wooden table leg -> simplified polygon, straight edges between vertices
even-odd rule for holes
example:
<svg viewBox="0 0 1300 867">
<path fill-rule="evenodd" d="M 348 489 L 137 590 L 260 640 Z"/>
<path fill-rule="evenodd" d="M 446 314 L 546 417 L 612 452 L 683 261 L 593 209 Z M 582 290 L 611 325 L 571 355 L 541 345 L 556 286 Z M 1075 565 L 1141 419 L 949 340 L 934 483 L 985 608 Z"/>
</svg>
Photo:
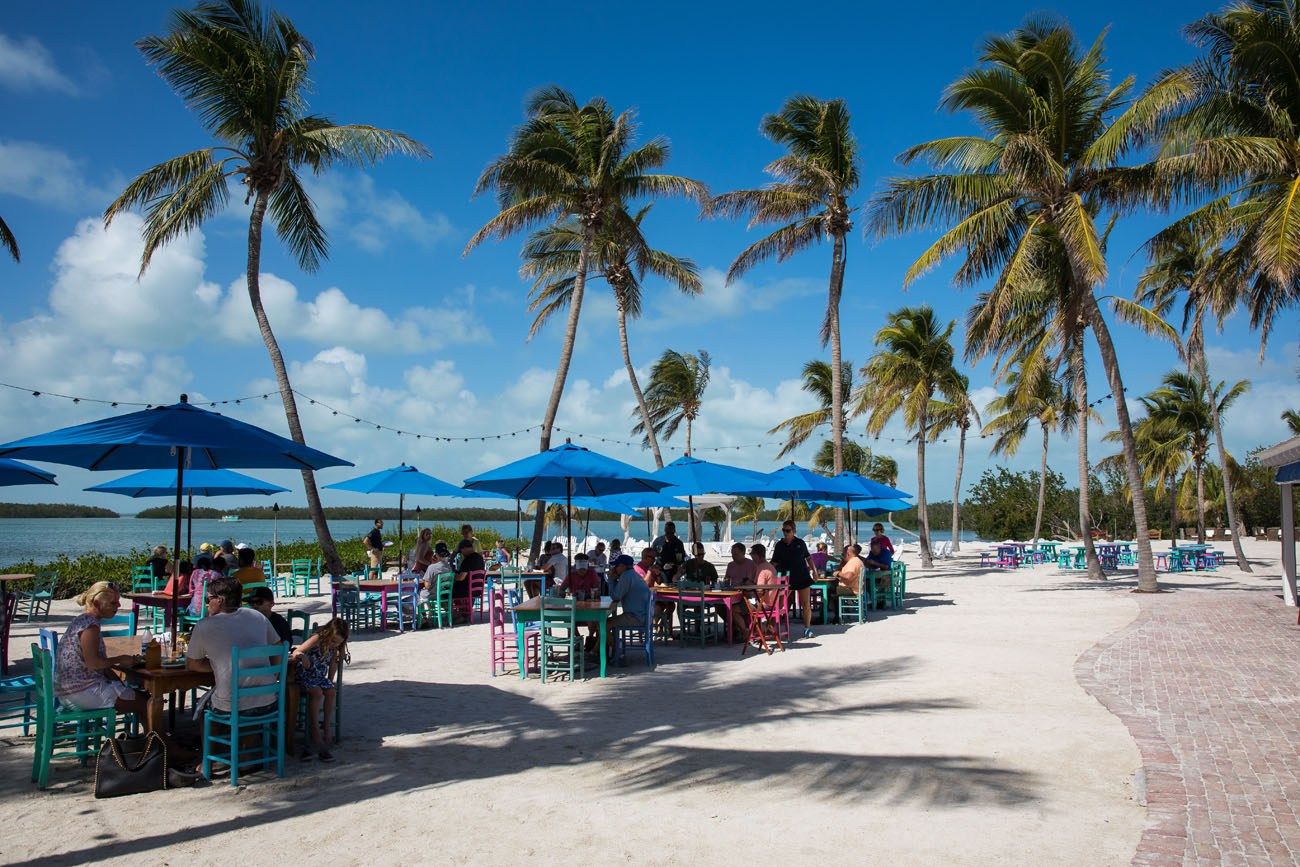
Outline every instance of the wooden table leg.
<svg viewBox="0 0 1300 867">
<path fill-rule="evenodd" d="M 147 708 L 145 724 L 147 731 L 166 734 L 164 702 L 165 694 L 159 689 L 156 695 L 151 693 Z"/>
</svg>

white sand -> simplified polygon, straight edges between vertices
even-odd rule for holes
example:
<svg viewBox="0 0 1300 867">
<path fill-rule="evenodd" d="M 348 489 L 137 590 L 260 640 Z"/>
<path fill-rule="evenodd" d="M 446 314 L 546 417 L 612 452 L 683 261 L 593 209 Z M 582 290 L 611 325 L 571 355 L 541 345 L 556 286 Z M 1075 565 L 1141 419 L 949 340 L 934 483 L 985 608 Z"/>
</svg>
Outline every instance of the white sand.
<svg viewBox="0 0 1300 867">
<path fill-rule="evenodd" d="M 74 763 L 56 764 L 47 793 L 29 785 L 30 741 L 11 736 L 0 741 L 0 807 L 6 820 L 0 862 L 74 863 L 100 857 L 114 863 L 261 864 L 326 856 L 333 864 L 412 863 L 650 863 L 1127 864 L 1146 820 L 1132 787 L 1140 756 L 1124 727 L 1076 684 L 1072 664 L 1092 644 L 1130 622 L 1138 610 L 1133 595 L 1048 567 L 1007 572 L 980 569 L 972 551 L 925 574 L 911 566 L 909 609 L 854 627 L 832 627 L 778 655 L 740 657 L 740 647 L 658 648 L 659 670 L 648 672 L 638 659 L 606 680 L 549 684 L 488 675 L 488 626 L 357 637 L 346 678 L 344 739 L 333 766 L 291 760 L 285 780 L 261 773 L 235 791 L 224 781 L 206 788 L 104 801 L 91 798 L 91 775 Z M 33 629 L 19 625 L 12 642 L 15 655 L 30 642 Z M 1278 546 L 1259 543 L 1250 553 L 1276 561 Z M 73 607 L 61 602 L 54 621 L 63 624 Z"/>
</svg>

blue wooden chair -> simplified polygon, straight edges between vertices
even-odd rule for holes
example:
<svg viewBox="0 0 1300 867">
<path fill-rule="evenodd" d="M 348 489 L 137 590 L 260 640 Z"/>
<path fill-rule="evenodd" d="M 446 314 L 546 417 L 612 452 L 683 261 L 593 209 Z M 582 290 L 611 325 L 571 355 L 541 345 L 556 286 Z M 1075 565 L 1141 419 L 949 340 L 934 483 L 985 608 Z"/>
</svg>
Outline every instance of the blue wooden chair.
<svg viewBox="0 0 1300 867">
<path fill-rule="evenodd" d="M 233 647 L 231 672 L 238 672 L 240 676 L 231 678 L 230 711 L 221 711 L 210 705 L 204 716 L 202 750 L 202 774 L 210 781 L 214 762 L 229 766 L 231 786 L 237 786 L 240 772 L 243 768 L 273 766 L 279 778 L 284 776 L 285 702 L 286 675 L 289 649 L 286 643 L 243 648 Z M 275 700 L 269 709 L 240 710 L 241 699 L 251 696 L 271 696 Z M 240 685 L 243 680 L 272 678 L 272 681 L 257 685 Z M 246 745 L 253 736 L 260 742 L 255 746 Z"/>
<path fill-rule="evenodd" d="M 614 656 L 620 666 L 626 665 L 626 650 L 629 645 L 643 647 L 647 665 L 651 670 L 655 668 L 653 633 L 653 620 L 655 596 L 652 590 L 642 625 L 633 627 L 617 627 L 614 631 Z"/>
<path fill-rule="evenodd" d="M 395 614 L 398 625 L 398 631 L 402 632 L 408 629 L 414 630 L 418 628 L 419 622 L 419 579 L 413 576 L 408 579 L 398 576 L 396 591 L 390 591 L 387 597 L 388 612 Z"/>
<path fill-rule="evenodd" d="M 28 736 L 34 723 L 37 709 L 36 687 L 35 678 L 29 675 L 0 677 L 0 730 L 21 727 L 23 736 Z M 17 602 L 10 596 L 9 607 L 13 607 Z M 43 633 L 50 630 L 40 630 Z"/>
<path fill-rule="evenodd" d="M 873 586 L 873 582 L 865 570 L 860 577 L 860 586 L 858 595 L 851 595 L 845 594 L 837 596 L 838 617 L 841 623 L 855 622 L 860 624 L 867 621 L 867 611 L 871 604 L 871 593 L 869 589 Z"/>
</svg>

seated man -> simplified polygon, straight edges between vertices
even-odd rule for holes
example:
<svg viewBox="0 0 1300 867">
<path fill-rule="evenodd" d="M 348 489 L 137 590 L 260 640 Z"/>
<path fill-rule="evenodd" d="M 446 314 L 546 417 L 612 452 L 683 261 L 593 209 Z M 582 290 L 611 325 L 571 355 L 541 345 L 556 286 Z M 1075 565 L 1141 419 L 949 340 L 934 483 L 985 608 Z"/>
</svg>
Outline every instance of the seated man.
<svg viewBox="0 0 1300 867">
<path fill-rule="evenodd" d="M 268 619 L 281 641 L 293 644 L 290 625 L 284 617 L 274 610 L 274 596 L 270 587 L 260 585 L 249 592 L 247 599 L 248 607 L 260 613 Z"/>
<path fill-rule="evenodd" d="M 883 545 L 874 537 L 871 541 L 868 555 L 864 560 L 865 571 L 871 573 L 870 578 L 874 580 L 877 593 L 887 593 L 891 579 L 890 572 L 892 561 L 892 553 L 885 550 Z"/>
<path fill-rule="evenodd" d="M 756 582 L 756 564 L 745 556 L 745 546 L 741 543 L 734 543 L 731 549 L 732 560 L 727 565 L 724 579 L 727 587 L 732 588 L 743 586 L 753 586 Z M 748 612 L 744 605 L 733 605 L 731 617 L 731 626 L 739 641 L 744 641 L 748 633 Z M 719 606 L 718 611 L 720 615 L 725 614 L 725 606 Z"/>
<path fill-rule="evenodd" d="M 574 567 L 558 587 L 558 593 L 571 596 L 577 599 L 599 598 L 601 587 L 601 578 L 591 567 L 586 553 L 578 553 L 574 559 Z M 586 646 L 587 652 L 592 652 L 595 648 L 598 637 L 596 624 L 592 622 L 589 626 L 589 635 Z"/>
<path fill-rule="evenodd" d="M 713 585 L 718 579 L 716 568 L 705 557 L 705 549 L 703 543 L 695 542 L 692 547 L 692 558 L 688 560 L 679 573 L 682 580 Z"/>
<path fill-rule="evenodd" d="M 834 577 L 838 579 L 837 591 L 839 595 L 856 596 L 860 593 L 862 572 L 865 564 L 860 558 L 861 548 L 859 544 L 846 545 L 843 551 L 843 559 L 839 570 L 834 573 Z"/>
<path fill-rule="evenodd" d="M 255 550 L 246 546 L 238 550 L 237 555 L 239 567 L 232 576 L 243 585 L 263 584 L 267 581 L 265 573 L 260 565 L 255 565 Z"/>
<path fill-rule="evenodd" d="M 187 666 L 191 671 L 212 672 L 215 682 L 211 697 L 212 706 L 219 711 L 227 712 L 231 710 L 232 649 L 280 643 L 280 639 L 270 621 L 258 611 L 241 607 L 242 588 L 237 580 L 222 577 L 211 581 L 207 587 L 208 616 L 194 625 L 187 652 Z M 241 697 L 240 711 L 264 711 L 273 708 L 275 698 L 267 695 Z M 250 677 L 240 679 L 241 686 L 255 686 L 270 682 L 270 675 L 260 679 Z"/>
<path fill-rule="evenodd" d="M 617 628 L 645 628 L 650 598 L 650 589 L 645 580 L 634 570 L 632 557 L 626 555 L 620 555 L 611 562 L 609 572 L 612 598 L 621 605 L 621 612 L 608 620 L 608 641 L 611 648 L 614 643 L 614 633 Z"/>
<path fill-rule="evenodd" d="M 469 579 L 470 572 L 485 572 L 485 564 L 482 554 L 475 550 L 473 541 L 469 539 L 462 539 L 457 545 L 458 561 L 452 592 L 453 598 L 469 598 L 471 594 Z"/>
</svg>

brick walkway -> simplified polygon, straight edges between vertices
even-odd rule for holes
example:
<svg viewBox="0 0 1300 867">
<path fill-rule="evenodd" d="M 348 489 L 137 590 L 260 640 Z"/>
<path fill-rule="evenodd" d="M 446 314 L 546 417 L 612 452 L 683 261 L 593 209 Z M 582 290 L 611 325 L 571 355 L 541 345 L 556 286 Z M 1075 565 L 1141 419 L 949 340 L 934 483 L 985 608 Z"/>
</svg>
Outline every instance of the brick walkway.
<svg viewBox="0 0 1300 867">
<path fill-rule="evenodd" d="M 1300 680 L 1295 669 L 1300 632 L 1293 609 L 1284 608 L 1275 590 L 1203 589 L 1139 596 L 1140 614 L 1132 624 L 1085 653 L 1076 664 L 1076 676 L 1084 688 L 1124 722 L 1141 750 L 1150 820 L 1132 863 L 1143 865 L 1208 864 L 1293 864 L 1300 861 Z"/>
</svg>

